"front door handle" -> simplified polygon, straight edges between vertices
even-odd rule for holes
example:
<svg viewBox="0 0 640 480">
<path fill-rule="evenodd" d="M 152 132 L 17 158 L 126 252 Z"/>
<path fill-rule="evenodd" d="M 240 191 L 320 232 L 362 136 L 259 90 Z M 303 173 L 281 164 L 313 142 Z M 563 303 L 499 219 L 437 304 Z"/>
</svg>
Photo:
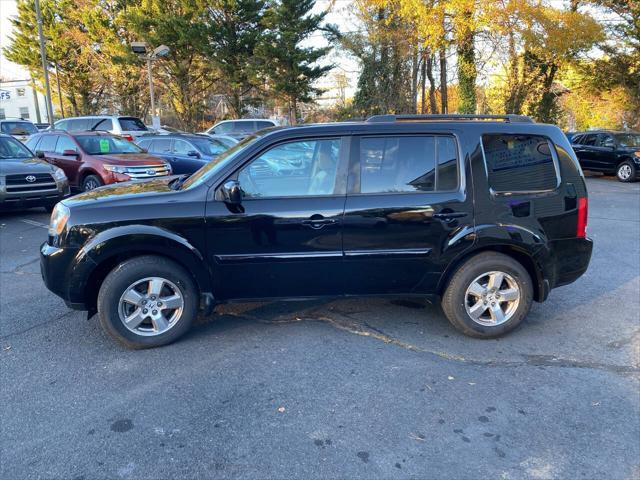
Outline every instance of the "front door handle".
<svg viewBox="0 0 640 480">
<path fill-rule="evenodd" d="M 336 220 L 335 219 L 317 218 L 310 218 L 312 219 L 302 220 L 302 225 L 309 227 L 313 229 L 320 229 L 326 225 L 335 224 Z"/>
<path fill-rule="evenodd" d="M 441 219 L 448 222 L 458 218 L 466 217 L 468 214 L 465 212 L 450 212 L 446 213 L 437 213 L 433 215 L 434 218 Z"/>
</svg>

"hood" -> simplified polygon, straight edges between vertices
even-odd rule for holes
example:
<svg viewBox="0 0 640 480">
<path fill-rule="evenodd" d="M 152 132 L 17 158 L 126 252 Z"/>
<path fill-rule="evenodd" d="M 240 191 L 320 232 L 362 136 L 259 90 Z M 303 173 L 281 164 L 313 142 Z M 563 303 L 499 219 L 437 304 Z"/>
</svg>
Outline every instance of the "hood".
<svg viewBox="0 0 640 480">
<path fill-rule="evenodd" d="M 136 153 L 134 154 L 113 154 L 93 155 L 94 158 L 97 158 L 107 163 L 129 166 L 141 165 L 158 166 L 166 165 L 167 162 L 156 156 L 144 153 Z"/>
<path fill-rule="evenodd" d="M 119 183 L 103 186 L 93 190 L 79 194 L 64 200 L 64 204 L 70 207 L 92 204 L 99 202 L 105 202 L 125 200 L 136 198 L 142 198 L 164 194 L 174 194 L 179 191 L 170 188 L 169 183 L 179 177 L 174 175 L 161 177 L 157 179 L 144 180 L 140 181 Z"/>
<path fill-rule="evenodd" d="M 43 160 L 35 158 L 26 158 L 24 159 L 0 159 L 0 175 L 39 173 L 50 173 L 54 170 L 52 165 Z"/>
</svg>

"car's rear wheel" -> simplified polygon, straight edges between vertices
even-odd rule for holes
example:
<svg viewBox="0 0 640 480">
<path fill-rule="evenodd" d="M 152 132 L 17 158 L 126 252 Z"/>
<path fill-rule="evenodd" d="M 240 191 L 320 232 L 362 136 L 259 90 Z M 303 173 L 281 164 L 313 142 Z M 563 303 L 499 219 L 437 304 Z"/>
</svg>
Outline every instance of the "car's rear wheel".
<svg viewBox="0 0 640 480">
<path fill-rule="evenodd" d="M 514 329 L 523 321 L 530 309 L 533 297 L 533 288 L 529 274 L 521 264 L 509 256 L 495 252 L 485 252 L 472 257 L 462 264 L 453 276 L 442 298 L 442 308 L 450 322 L 462 333 L 476 338 L 496 338 Z"/>
<path fill-rule="evenodd" d="M 100 178 L 98 176 L 94 175 L 89 175 L 83 180 L 82 187 L 83 191 L 89 191 L 97 188 L 103 185 L 104 184 Z"/>
<path fill-rule="evenodd" d="M 178 264 L 162 257 L 150 256 L 143 256 L 124 261 L 108 274 L 100 289 L 97 305 L 101 325 L 108 334 L 129 348 L 151 348 L 171 343 L 187 332 L 196 316 L 198 307 L 198 292 L 191 276 Z"/>
<path fill-rule="evenodd" d="M 636 175 L 636 171 L 635 167 L 632 162 L 628 161 L 624 161 L 618 166 L 616 171 L 616 175 L 619 181 L 624 182 L 629 182 L 634 181 Z"/>
</svg>

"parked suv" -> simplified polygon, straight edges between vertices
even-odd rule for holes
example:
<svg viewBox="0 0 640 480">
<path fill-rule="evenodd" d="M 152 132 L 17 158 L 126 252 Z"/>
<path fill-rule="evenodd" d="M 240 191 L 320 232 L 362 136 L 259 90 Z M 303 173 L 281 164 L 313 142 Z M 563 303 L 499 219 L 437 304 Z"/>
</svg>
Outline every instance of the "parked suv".
<svg viewBox="0 0 640 480">
<path fill-rule="evenodd" d="M 620 182 L 631 182 L 640 179 L 640 133 L 607 131 L 603 130 L 577 133 L 572 137 L 572 145 L 582 167 L 589 170 L 598 171 L 608 175 L 616 175 Z"/>
<path fill-rule="evenodd" d="M 0 120 L 0 133 L 3 134 L 10 135 L 24 143 L 31 135 L 39 132 L 37 127 L 32 122 L 18 118 L 6 118 Z"/>
<path fill-rule="evenodd" d="M 55 122 L 54 127 L 57 130 L 74 131 L 103 131 L 118 135 L 130 141 L 134 141 L 138 137 L 150 133 L 146 125 L 137 117 L 125 116 L 117 116 L 100 115 L 96 116 L 72 117 Z"/>
<path fill-rule="evenodd" d="M 207 135 L 226 135 L 234 138 L 241 139 L 253 133 L 262 129 L 278 126 L 274 120 L 266 119 L 238 119 L 236 120 L 226 120 L 218 123 L 205 132 Z"/>
<path fill-rule="evenodd" d="M 193 173 L 211 160 L 230 148 L 228 144 L 206 135 L 188 134 L 162 134 L 160 135 L 145 135 L 136 141 L 137 145 L 151 153 L 169 162 L 175 174 Z"/>
<path fill-rule="evenodd" d="M 440 299 L 446 316 L 457 329 L 473 337 L 494 338 L 520 325 L 534 301 L 545 301 L 551 289 L 573 282 L 588 269 L 593 242 L 586 237 L 587 193 L 581 169 L 566 137 L 557 127 L 533 123 L 525 117 L 389 116 L 373 117 L 366 122 L 316 125 L 264 131 L 246 138 L 192 175 L 161 179 L 138 186 L 114 186 L 63 200 L 52 214 L 48 241 L 41 248 L 42 275 L 47 286 L 72 308 L 97 312 L 105 331 L 129 347 L 142 348 L 171 343 L 188 330 L 200 309 L 206 313 L 218 302 L 363 295 L 398 295 Z"/>
<path fill-rule="evenodd" d="M 36 207 L 43 207 L 50 212 L 56 203 L 69 194 L 69 187 L 67 179 L 62 170 L 39 159 L 21 143 L 9 135 L 0 134 L 0 210 Z"/>
<path fill-rule="evenodd" d="M 105 184 L 153 178 L 172 174 L 170 165 L 161 159 L 150 155 L 133 143 L 116 136 L 103 132 L 86 132 L 70 133 L 62 131 L 48 131 L 33 136 L 27 141 L 27 145 L 39 157 L 64 170 L 72 187 L 84 191 L 92 190 Z"/>
</svg>

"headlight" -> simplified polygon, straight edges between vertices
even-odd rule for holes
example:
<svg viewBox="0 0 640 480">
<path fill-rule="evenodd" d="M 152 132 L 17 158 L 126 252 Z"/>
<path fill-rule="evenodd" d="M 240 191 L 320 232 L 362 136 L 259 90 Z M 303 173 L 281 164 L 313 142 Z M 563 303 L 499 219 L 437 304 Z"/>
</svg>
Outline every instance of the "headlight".
<svg viewBox="0 0 640 480">
<path fill-rule="evenodd" d="M 64 228 L 70 216 L 70 209 L 65 205 L 61 202 L 56 204 L 52 213 L 48 230 L 48 234 L 51 236 L 56 236 L 60 235 Z"/>
<path fill-rule="evenodd" d="M 68 180 L 67 179 L 66 175 L 64 172 L 61 168 L 55 167 L 54 166 L 53 172 L 53 176 L 55 180 L 60 182 Z"/>
<path fill-rule="evenodd" d="M 119 166 L 115 165 L 106 164 L 102 166 L 107 170 L 107 171 L 115 173 L 119 173 L 123 174 L 128 172 L 128 168 L 123 166 Z"/>
</svg>

